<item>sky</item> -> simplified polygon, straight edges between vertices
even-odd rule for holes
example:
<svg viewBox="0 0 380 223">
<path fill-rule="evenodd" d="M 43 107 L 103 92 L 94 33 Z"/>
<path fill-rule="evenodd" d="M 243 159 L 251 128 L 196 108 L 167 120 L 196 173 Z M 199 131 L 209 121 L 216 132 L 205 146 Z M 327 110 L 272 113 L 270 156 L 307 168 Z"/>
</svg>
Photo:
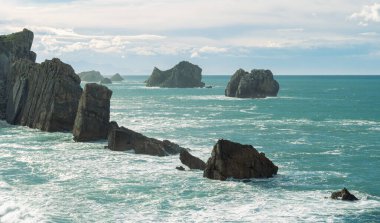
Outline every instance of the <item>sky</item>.
<svg viewBox="0 0 380 223">
<path fill-rule="evenodd" d="M 155 66 L 163 70 L 168 69 L 184 59 L 200 66 L 204 75 L 232 75 L 239 67 L 246 70 L 257 69 L 270 69 L 276 75 L 334 75 L 355 74 L 359 75 L 380 74 L 380 0 L 153 0 L 0 0 L 0 35 L 20 31 L 24 28 L 30 29 L 35 35 L 32 50 L 36 52 L 38 62 L 57 57 L 66 63 L 71 64 L 76 71 L 97 70 L 108 76 L 118 72 L 123 75 L 149 75 Z"/>
</svg>

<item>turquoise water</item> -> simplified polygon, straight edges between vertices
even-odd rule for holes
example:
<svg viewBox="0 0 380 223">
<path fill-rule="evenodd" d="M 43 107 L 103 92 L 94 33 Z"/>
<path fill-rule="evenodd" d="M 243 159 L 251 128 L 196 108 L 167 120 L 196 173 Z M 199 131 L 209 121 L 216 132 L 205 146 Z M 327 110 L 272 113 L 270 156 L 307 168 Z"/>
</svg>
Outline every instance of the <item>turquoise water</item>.
<svg viewBox="0 0 380 223">
<path fill-rule="evenodd" d="M 271 179 L 257 180 L 247 183 L 232 181 L 220 182 L 203 178 L 200 171 L 181 172 L 174 169 L 180 164 L 178 156 L 156 157 L 134 154 L 130 152 L 113 152 L 102 148 L 107 142 L 85 143 L 74 143 L 69 133 L 47 133 L 19 126 L 12 126 L 0 121 L 0 222 L 253 222 L 380 222 L 380 76 L 276 76 L 281 86 L 278 97 L 258 100 L 229 98 L 224 97 L 224 89 L 228 81 L 229 76 L 205 76 L 204 81 L 213 89 L 171 89 L 145 88 L 143 82 L 147 77 L 127 77 L 124 82 L 108 86 L 114 91 L 111 103 L 111 119 L 122 125 L 152 137 L 168 139 L 191 149 L 193 154 L 206 161 L 217 139 L 223 138 L 247 144 L 251 144 L 279 166 L 279 174 Z M 353 203 L 325 199 L 331 192 L 346 187 L 361 200 Z"/>
</svg>

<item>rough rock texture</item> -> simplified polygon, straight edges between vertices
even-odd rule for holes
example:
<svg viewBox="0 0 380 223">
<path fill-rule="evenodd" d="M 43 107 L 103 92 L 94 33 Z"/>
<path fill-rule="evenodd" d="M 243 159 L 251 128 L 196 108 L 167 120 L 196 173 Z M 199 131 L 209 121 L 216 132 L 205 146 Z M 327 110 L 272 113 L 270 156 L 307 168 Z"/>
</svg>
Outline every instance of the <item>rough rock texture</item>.
<svg viewBox="0 0 380 223">
<path fill-rule="evenodd" d="M 225 90 L 225 95 L 229 97 L 248 98 L 264 98 L 268 96 L 276 96 L 279 90 L 279 86 L 278 81 L 274 80 L 272 72 L 269 70 L 265 70 L 253 69 L 250 74 L 242 69 L 239 69 L 231 78 Z"/>
<path fill-rule="evenodd" d="M 100 82 L 100 84 L 112 84 L 112 81 L 108 78 L 103 78 Z"/>
<path fill-rule="evenodd" d="M 186 149 L 181 147 L 178 145 L 167 140 L 161 141 L 153 138 L 149 138 L 139 133 L 133 131 L 129 129 L 122 127 L 118 128 L 114 127 L 110 129 L 110 133 L 108 137 L 108 148 L 111 150 L 119 151 L 134 150 L 136 154 L 144 154 L 158 156 L 165 156 L 175 154 L 177 154 Z"/>
<path fill-rule="evenodd" d="M 253 178 L 268 178 L 278 173 L 278 167 L 273 164 L 272 161 L 265 157 L 265 153 L 260 153 L 250 145 L 244 145 L 226 140 L 220 139 L 215 145 L 212 151 L 212 155 L 207 162 L 204 172 L 204 177 L 219 180 L 225 180 L 228 178 L 242 179 Z"/>
<path fill-rule="evenodd" d="M 87 71 L 79 73 L 78 76 L 80 77 L 81 81 L 92 82 L 99 82 L 103 80 L 104 78 L 99 71 L 94 71 L 95 70 L 91 71 Z"/>
<path fill-rule="evenodd" d="M 71 66 L 62 62 L 58 59 L 46 60 L 46 61 L 40 64 L 34 63 L 29 60 L 22 59 L 18 60 L 12 64 L 10 74 L 7 85 L 7 98 L 6 119 L 8 123 L 15 124 L 24 125 L 46 131 L 71 131 L 73 127 L 74 122 L 80 96 L 82 92 L 80 85 L 80 80 Z"/>
<path fill-rule="evenodd" d="M 206 85 L 202 81 L 202 69 L 198 66 L 190 63 L 186 61 L 182 61 L 171 69 L 164 71 L 162 71 L 155 67 L 150 77 L 146 82 L 146 86 L 151 87 L 176 88 L 186 88 L 203 87 Z"/>
<path fill-rule="evenodd" d="M 30 51 L 32 44 L 34 36 L 32 31 L 25 29 L 21 32 L 19 32 L 8 35 L 1 35 L 0 38 L 0 119 L 5 119 L 6 117 L 7 91 L 7 82 L 9 78 L 12 63 L 19 59 L 24 59 L 35 63 L 36 55 L 34 52 Z"/>
<path fill-rule="evenodd" d="M 200 159 L 190 154 L 187 150 L 184 150 L 180 152 L 180 159 L 183 164 L 187 166 L 191 169 L 195 169 L 204 170 L 206 167 L 206 163 Z"/>
<path fill-rule="evenodd" d="M 124 79 L 124 77 L 123 79 L 119 73 L 114 74 L 111 78 L 110 77 L 111 81 L 116 82 L 125 80 Z"/>
<path fill-rule="evenodd" d="M 354 201 L 359 199 L 357 198 L 352 194 L 345 188 L 344 187 L 341 191 L 333 192 L 331 196 L 332 199 L 342 200 L 349 201 Z"/>
<path fill-rule="evenodd" d="M 110 113 L 110 100 L 113 92 L 106 87 L 95 83 L 86 84 L 84 90 L 80 99 L 77 113 L 73 130 L 74 140 L 77 141 L 91 141 L 103 139 L 107 139 L 109 125 Z"/>
</svg>

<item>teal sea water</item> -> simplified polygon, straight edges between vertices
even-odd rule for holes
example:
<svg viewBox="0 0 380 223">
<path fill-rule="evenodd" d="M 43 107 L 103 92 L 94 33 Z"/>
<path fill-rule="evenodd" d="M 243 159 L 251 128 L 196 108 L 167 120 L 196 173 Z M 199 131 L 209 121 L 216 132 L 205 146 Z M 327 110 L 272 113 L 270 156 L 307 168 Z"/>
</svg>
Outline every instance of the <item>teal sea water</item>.
<svg viewBox="0 0 380 223">
<path fill-rule="evenodd" d="M 181 172 L 174 169 L 180 164 L 178 156 L 160 157 L 137 155 L 132 152 L 115 152 L 104 149 L 106 142 L 86 143 L 74 143 L 70 133 L 48 133 L 0 122 L 0 222 L 380 222 L 380 76 L 276 76 L 281 86 L 278 97 L 257 100 L 228 98 L 223 95 L 229 76 L 205 76 L 204 81 L 213 89 L 171 89 L 145 88 L 143 82 L 147 77 L 128 77 L 124 82 L 108 85 L 114 91 L 111 103 L 111 119 L 122 125 L 152 137 L 168 139 L 191 149 L 193 154 L 206 161 L 217 139 L 222 138 L 253 145 L 279 166 L 278 175 L 271 179 L 254 180 L 248 183 L 233 181 L 220 182 L 203 178 L 201 170 Z M 332 192 L 346 187 L 361 200 L 352 203 L 326 199 Z"/>
</svg>

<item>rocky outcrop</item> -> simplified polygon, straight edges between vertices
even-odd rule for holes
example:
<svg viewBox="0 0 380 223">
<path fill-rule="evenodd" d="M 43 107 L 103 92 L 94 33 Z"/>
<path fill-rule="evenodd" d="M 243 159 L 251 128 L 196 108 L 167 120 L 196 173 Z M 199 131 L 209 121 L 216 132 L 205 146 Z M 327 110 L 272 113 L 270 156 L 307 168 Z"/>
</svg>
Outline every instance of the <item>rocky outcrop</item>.
<svg viewBox="0 0 380 223">
<path fill-rule="evenodd" d="M 6 119 L 8 123 L 29 126 L 29 127 L 51 132 L 58 131 L 71 131 L 73 127 L 74 122 L 80 96 L 82 92 L 80 85 L 80 80 L 71 66 L 62 62 L 55 58 L 39 64 L 24 59 L 18 60 L 12 64 L 10 74 L 7 85 L 7 100 Z"/>
<path fill-rule="evenodd" d="M 344 187 L 341 191 L 333 192 L 331 196 L 332 199 L 348 201 L 354 201 L 359 199 L 352 194 L 345 188 Z"/>
<path fill-rule="evenodd" d="M 272 163 L 272 161 L 265 157 L 265 153 L 259 153 L 255 148 L 250 145 L 244 145 L 226 140 L 220 139 L 215 145 L 212 151 L 212 155 L 207 161 L 203 176 L 212 179 L 221 180 L 225 180 L 228 178 L 242 179 L 255 178 L 268 178 L 278 173 L 278 167 Z"/>
<path fill-rule="evenodd" d="M 25 29 L 21 32 L 19 32 L 8 35 L 0 35 L 0 119 L 5 119 L 6 117 L 7 92 L 7 84 L 9 77 L 12 63 L 19 59 L 23 59 L 27 60 L 31 62 L 35 62 L 36 55 L 31 49 L 32 44 L 34 36 L 32 31 Z M 26 83 L 19 83 L 21 88 L 25 86 Z"/>
<path fill-rule="evenodd" d="M 187 150 L 184 150 L 180 152 L 180 160 L 183 164 L 187 166 L 191 169 L 195 169 L 204 170 L 206 167 L 206 163 L 200 159 L 190 154 Z"/>
<path fill-rule="evenodd" d="M 279 90 L 279 86 L 278 81 L 274 80 L 272 72 L 269 70 L 265 70 L 253 69 L 250 74 L 242 69 L 239 69 L 231 78 L 225 90 L 225 95 L 229 97 L 248 98 L 264 98 L 268 96 L 272 97 L 276 96 Z"/>
<path fill-rule="evenodd" d="M 103 80 L 104 78 L 99 71 L 95 71 L 93 70 L 91 71 L 87 71 L 79 73 L 78 74 L 79 78 L 80 76 L 81 81 L 92 82 L 99 82 Z"/>
<path fill-rule="evenodd" d="M 202 69 L 198 66 L 190 63 L 186 61 L 182 61 L 171 69 L 164 71 L 162 71 L 155 67 L 151 75 L 147 81 L 146 79 L 146 86 L 149 87 L 176 88 L 186 88 L 203 87 L 206 85 L 202 81 Z"/>
<path fill-rule="evenodd" d="M 113 92 L 106 87 L 95 83 L 90 84 L 86 84 L 83 92 L 81 96 L 73 130 L 74 140 L 77 141 L 91 141 L 103 139 L 107 139 L 109 125 L 110 113 L 110 100 Z"/>
<path fill-rule="evenodd" d="M 103 78 L 100 82 L 100 84 L 112 84 L 112 81 L 108 78 Z"/>
<path fill-rule="evenodd" d="M 129 129 L 122 127 L 116 127 L 115 125 L 110 129 L 110 133 L 108 137 L 108 149 L 116 151 L 121 151 L 134 150 L 136 154 L 144 154 L 158 156 L 164 156 L 177 154 L 186 149 L 181 147 L 178 145 L 167 140 L 161 141 L 153 138 L 149 138 L 139 133 L 133 131 Z"/>
<path fill-rule="evenodd" d="M 117 73 L 115 74 L 110 78 L 112 82 L 117 82 L 125 80 L 124 79 L 124 77 L 123 79 L 119 73 Z"/>
</svg>

